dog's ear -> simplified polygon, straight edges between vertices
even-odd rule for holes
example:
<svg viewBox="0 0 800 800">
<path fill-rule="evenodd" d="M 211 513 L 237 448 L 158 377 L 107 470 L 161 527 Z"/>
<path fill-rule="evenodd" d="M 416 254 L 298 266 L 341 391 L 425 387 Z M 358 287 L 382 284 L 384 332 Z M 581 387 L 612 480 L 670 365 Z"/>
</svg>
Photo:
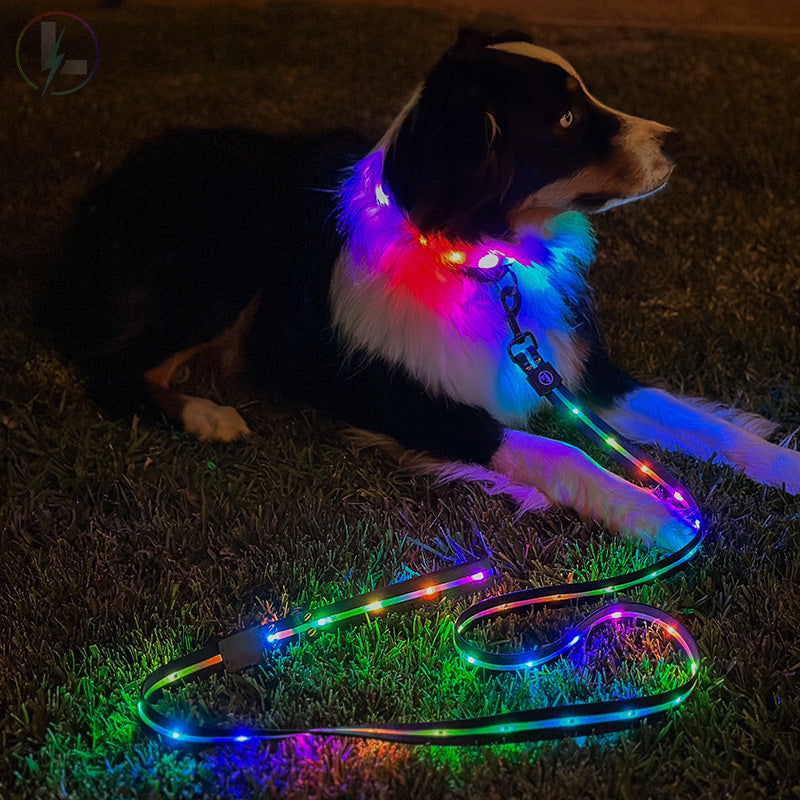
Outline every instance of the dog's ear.
<svg viewBox="0 0 800 800">
<path fill-rule="evenodd" d="M 483 235 L 500 236 L 508 231 L 508 223 L 501 209 L 501 200 L 513 176 L 513 166 L 503 140 L 501 109 L 494 107 L 501 92 L 493 89 L 503 82 L 502 69 L 486 46 L 499 41 L 528 39 L 523 34 L 509 33 L 498 37 L 463 29 L 457 41 L 430 73 L 416 103 L 402 122 L 384 157 L 383 182 L 395 201 L 419 230 L 425 233 L 439 233 L 465 239 Z"/>
</svg>

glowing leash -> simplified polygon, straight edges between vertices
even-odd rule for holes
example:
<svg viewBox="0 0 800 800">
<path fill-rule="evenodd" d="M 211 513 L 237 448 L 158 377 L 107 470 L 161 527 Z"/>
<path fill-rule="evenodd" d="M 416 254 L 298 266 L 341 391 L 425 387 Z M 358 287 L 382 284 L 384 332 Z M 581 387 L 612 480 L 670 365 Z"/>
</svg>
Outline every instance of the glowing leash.
<svg viewBox="0 0 800 800">
<path fill-rule="evenodd" d="M 200 743 L 240 742 L 289 738 L 302 735 L 344 736 L 409 743 L 456 744 L 545 739 L 618 730 L 677 705 L 687 698 L 696 684 L 700 656 L 694 639 L 678 621 L 656 608 L 621 600 L 602 606 L 554 642 L 526 651 L 509 653 L 485 650 L 467 641 L 465 633 L 479 621 L 537 604 L 557 604 L 605 596 L 658 578 L 678 568 L 700 548 L 704 533 L 696 505 L 687 491 L 677 481 L 588 410 L 565 389 L 555 368 L 541 358 L 533 333 L 520 330 L 517 320 L 520 304 L 516 278 L 507 260 L 497 260 L 497 269 L 485 271 L 483 280 L 499 281 L 509 275 L 513 285 L 500 288 L 500 297 L 513 338 L 507 351 L 536 392 L 578 421 L 587 437 L 609 448 L 609 454 L 680 515 L 695 535 L 685 546 L 645 568 L 605 579 L 512 592 L 482 600 L 461 613 L 455 622 L 454 644 L 468 664 L 495 670 L 524 670 L 540 666 L 579 645 L 597 625 L 622 619 L 643 620 L 661 627 L 681 653 L 688 677 L 671 690 L 630 698 L 558 706 L 472 718 L 421 723 L 376 724 L 304 729 L 221 727 L 176 720 L 153 707 L 163 689 L 189 678 L 200 678 L 220 671 L 236 672 L 261 661 L 265 651 L 370 615 L 435 598 L 444 593 L 469 594 L 483 587 L 496 573 L 489 559 L 467 562 L 276 621 L 266 621 L 212 642 L 196 652 L 170 662 L 151 673 L 142 684 L 138 708 L 143 723 L 170 740 Z"/>
</svg>

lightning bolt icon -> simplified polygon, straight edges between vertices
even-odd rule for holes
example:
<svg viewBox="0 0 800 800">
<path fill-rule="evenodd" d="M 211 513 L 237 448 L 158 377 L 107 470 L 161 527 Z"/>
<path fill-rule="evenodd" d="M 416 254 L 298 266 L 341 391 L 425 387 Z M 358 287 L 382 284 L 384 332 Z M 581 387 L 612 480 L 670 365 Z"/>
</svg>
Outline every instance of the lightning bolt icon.
<svg viewBox="0 0 800 800">
<path fill-rule="evenodd" d="M 56 22 L 43 22 L 41 26 L 41 34 L 42 72 L 49 70 L 49 74 L 42 94 L 46 94 L 48 88 L 53 78 L 56 74 L 65 56 L 57 51 L 59 51 L 64 32 L 63 30 L 56 41 Z M 49 53 L 46 57 L 44 53 Z"/>
</svg>

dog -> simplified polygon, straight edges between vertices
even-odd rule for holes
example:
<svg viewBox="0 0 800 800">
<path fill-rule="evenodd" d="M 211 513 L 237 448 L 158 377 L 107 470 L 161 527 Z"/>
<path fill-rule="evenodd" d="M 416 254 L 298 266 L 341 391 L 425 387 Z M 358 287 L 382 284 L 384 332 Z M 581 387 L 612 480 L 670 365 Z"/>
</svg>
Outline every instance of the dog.
<svg viewBox="0 0 800 800">
<path fill-rule="evenodd" d="M 525 510 L 556 503 L 664 550 L 677 550 L 692 534 L 682 519 L 651 493 L 605 470 L 577 447 L 525 432 L 527 420 L 546 402 L 532 391 L 505 352 L 510 336 L 489 267 L 511 258 L 520 289 L 519 325 L 537 339 L 543 357 L 555 366 L 567 387 L 627 438 L 731 465 L 760 483 L 800 493 L 800 454 L 762 439 L 775 427 L 764 418 L 646 387 L 611 363 L 596 324 L 587 274 L 595 243 L 587 215 L 649 196 L 665 186 L 673 170 L 674 130 L 613 109 L 594 98 L 569 62 L 516 31 L 497 36 L 464 30 L 374 148 L 353 132 L 279 138 L 242 130 L 175 132 L 137 150 L 82 206 L 55 269 L 43 312 L 59 348 L 82 369 L 90 395 L 114 413 L 167 419 L 203 440 L 232 441 L 250 432 L 237 410 L 179 392 L 172 384 L 188 360 L 203 349 L 215 351 L 227 372 L 245 367 L 256 391 L 286 403 L 310 405 L 379 441 L 396 442 L 437 478 L 479 480 L 489 491 L 510 493 Z"/>
</svg>

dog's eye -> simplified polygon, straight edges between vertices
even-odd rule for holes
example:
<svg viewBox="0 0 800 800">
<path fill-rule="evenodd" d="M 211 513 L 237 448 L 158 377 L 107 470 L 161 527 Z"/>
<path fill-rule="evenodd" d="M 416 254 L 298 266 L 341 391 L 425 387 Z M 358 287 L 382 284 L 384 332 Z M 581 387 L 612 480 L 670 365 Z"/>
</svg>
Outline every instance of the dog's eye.
<svg viewBox="0 0 800 800">
<path fill-rule="evenodd" d="M 574 122 L 574 116 L 573 111 L 569 110 L 559 119 L 559 124 L 561 128 L 566 129 L 570 128 Z"/>
</svg>

